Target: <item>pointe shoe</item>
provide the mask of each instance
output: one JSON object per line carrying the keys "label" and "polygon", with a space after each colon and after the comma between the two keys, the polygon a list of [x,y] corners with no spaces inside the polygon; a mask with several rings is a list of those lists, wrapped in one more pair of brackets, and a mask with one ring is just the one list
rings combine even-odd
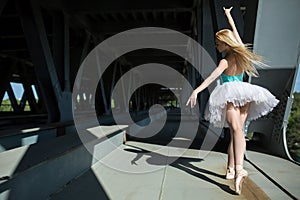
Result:
{"label": "pointe shoe", "polygon": [[234,179],[235,177],[235,172],[234,168],[228,167],[226,171],[226,179],[231,180],[229,179]]}
{"label": "pointe shoe", "polygon": [[236,173],[235,182],[235,190],[236,194],[240,195],[242,190],[242,185],[244,181],[248,175],[248,172],[246,170],[242,169],[240,170]]}

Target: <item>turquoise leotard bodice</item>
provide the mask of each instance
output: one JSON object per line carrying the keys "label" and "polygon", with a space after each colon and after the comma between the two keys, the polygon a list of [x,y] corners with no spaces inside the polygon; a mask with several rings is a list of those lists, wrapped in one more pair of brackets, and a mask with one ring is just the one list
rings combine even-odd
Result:
{"label": "turquoise leotard bodice", "polygon": [[222,82],[225,83],[229,82],[238,81],[242,82],[243,80],[243,76],[244,74],[242,73],[234,76],[230,76],[223,73],[221,75]]}

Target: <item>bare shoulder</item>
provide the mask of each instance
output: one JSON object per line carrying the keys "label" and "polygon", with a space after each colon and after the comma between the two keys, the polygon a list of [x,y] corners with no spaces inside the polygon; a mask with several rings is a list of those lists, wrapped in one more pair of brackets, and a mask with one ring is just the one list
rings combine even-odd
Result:
{"label": "bare shoulder", "polygon": [[228,60],[225,58],[224,58],[220,60],[219,64],[228,64]]}
{"label": "bare shoulder", "polygon": [[218,68],[222,68],[224,71],[227,67],[228,69],[228,60],[224,58],[222,59],[221,59],[219,63]]}

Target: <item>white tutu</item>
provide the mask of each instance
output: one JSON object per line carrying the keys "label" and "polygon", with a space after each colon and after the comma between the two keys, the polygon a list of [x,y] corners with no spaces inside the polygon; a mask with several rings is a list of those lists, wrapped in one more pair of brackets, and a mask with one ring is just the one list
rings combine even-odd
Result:
{"label": "white tutu", "polygon": [[227,102],[231,102],[235,107],[239,107],[244,105],[249,102],[251,102],[247,119],[248,121],[254,120],[271,112],[276,105],[280,102],[266,89],[262,87],[245,82],[233,81],[235,82],[228,82],[224,84],[217,86],[212,92],[206,107],[205,115],[205,119],[212,123],[216,127],[228,127],[226,119],[226,108]]}

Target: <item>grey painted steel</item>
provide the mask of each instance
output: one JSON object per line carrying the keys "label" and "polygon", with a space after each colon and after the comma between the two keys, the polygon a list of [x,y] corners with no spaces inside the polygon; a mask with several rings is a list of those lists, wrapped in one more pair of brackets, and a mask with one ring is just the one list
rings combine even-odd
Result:
{"label": "grey painted steel", "polygon": [[[113,68],[113,72],[112,76],[113,76],[112,78],[110,91],[109,95],[109,99],[112,99],[113,89],[115,85],[116,81],[116,77],[117,71],[118,63],[115,63]],[[110,108],[110,112],[112,108],[112,107],[111,105]]]}
{"label": "grey painted steel", "polygon": [[[24,65],[25,64],[22,64],[23,74],[22,78],[22,82],[24,89],[24,94],[23,94],[25,98],[24,101],[28,100],[29,105],[30,107],[30,111],[34,113],[35,113],[40,110],[39,109],[31,86],[33,84],[25,77],[29,76],[29,72],[28,71]],[[24,102],[24,107],[25,107],[25,103],[27,102]],[[23,111],[24,109],[24,108],[22,109]]]}
{"label": "grey painted steel", "polygon": [[[211,12],[211,1],[207,0],[203,0],[202,2],[203,8],[202,21],[202,25],[203,29],[200,31],[204,31],[202,33],[202,45],[206,50],[215,62],[217,62],[217,58],[215,46],[215,40],[214,34],[215,36],[214,30],[215,32],[213,25],[213,20],[212,18],[214,13]],[[203,75],[207,75],[203,73],[204,68],[203,70],[202,68],[200,72],[203,77]]]}
{"label": "grey painted steel", "polygon": [[[197,26],[198,37],[198,43],[199,43],[204,47],[211,57],[216,64],[217,62],[217,57],[215,49],[215,44],[214,29],[212,21],[213,19],[213,15],[214,15],[211,11],[211,1],[205,0],[202,1],[202,5],[201,12],[199,8],[198,10],[197,21],[199,22]],[[208,68],[204,62],[203,64],[203,57],[202,53],[201,53],[198,59],[199,59],[199,66],[201,66],[200,71],[199,77],[196,84],[200,84],[205,78],[209,76],[210,71],[207,70]],[[209,93],[205,90],[199,94],[199,102],[200,112],[203,118],[206,105],[209,95]]]}
{"label": "grey painted steel", "polygon": [[[284,146],[283,136],[283,132],[284,114],[286,109],[289,93],[291,92],[291,88],[293,80],[294,72],[296,72],[292,69],[271,69],[267,70],[259,70],[260,78],[252,78],[252,83],[262,86],[266,88],[272,92],[280,101],[277,107],[268,115],[257,120],[251,122],[248,128],[248,132],[255,132],[255,139],[259,139],[258,143],[260,147],[272,154],[283,157],[287,157]],[[278,80],[283,80],[271,82],[270,80],[274,80],[274,76]],[[276,146],[276,148],[273,147]]]}
{"label": "grey painted steel", "polygon": [[41,142],[45,142],[50,139],[57,137],[59,132],[62,131],[66,134],[74,133],[75,129],[74,125],[70,124],[50,124],[39,126],[28,128],[11,129],[7,130],[0,131],[0,153],[5,151],[24,146]]}
{"label": "grey painted steel", "polygon": [[60,84],[61,85],[65,84],[64,83],[64,67],[63,69],[64,63],[64,37],[64,18],[63,13],[57,12],[53,12],[52,17],[52,25],[53,29],[52,30],[52,47],[53,49],[52,54],[55,67]]}
{"label": "grey painted steel", "polygon": [[[85,172],[89,170],[92,165],[97,161],[93,157],[86,149],[77,136],[76,138],[76,133],[73,133],[36,144],[19,148],[4,152],[0,154],[0,165],[3,166],[0,170],[1,177],[8,176],[11,178],[0,182],[0,199],[46,199],[53,193],[61,188],[70,181]],[[101,152],[102,157],[106,156],[109,153],[117,146],[122,145],[124,131],[120,131],[119,127],[117,128],[117,132],[115,132],[113,127],[108,130],[107,135],[110,139],[104,138],[99,138],[91,141]],[[52,148],[54,145],[56,148]]]}
{"label": "grey painted steel", "polygon": [[0,17],[1,15],[3,10],[7,2],[7,0],[1,0],[0,3]]}
{"label": "grey painted steel", "polygon": [[213,17],[215,17],[215,22],[216,28],[214,31],[216,32],[222,29],[231,29],[227,19],[225,15],[224,17],[224,12],[223,7],[224,7],[228,8],[232,6],[233,7],[231,13],[233,18],[235,22],[235,24],[241,37],[243,38],[244,32],[244,22],[242,14],[240,8],[240,1],[233,0],[229,0],[225,1],[214,0],[213,2],[212,0],[212,8],[214,9],[214,13]]}
{"label": "grey painted steel", "polygon": [[[12,65],[8,68],[9,69],[5,68],[2,70],[0,72],[2,75],[3,76],[0,80],[0,101],[2,104],[2,101],[8,86],[10,83],[10,79],[13,72],[16,68],[17,62],[15,61],[14,60],[11,64]],[[10,63],[7,61],[2,64],[3,65],[9,65]]]}
{"label": "grey painted steel", "polygon": [[14,111],[19,112],[20,110],[20,108],[18,104],[13,90],[11,85],[9,84],[8,83],[7,92],[7,93],[9,97],[10,101]]}
{"label": "grey painted steel", "polygon": [[259,54],[265,57],[271,67],[260,71],[261,75],[259,79],[252,79],[252,83],[254,83],[266,87],[274,93],[280,101],[280,104],[273,110],[272,118],[259,120],[250,124],[252,131],[254,128],[258,132],[267,134],[262,139],[263,148],[276,155],[288,158],[289,154],[286,147],[285,128],[286,114],[290,112],[289,97],[295,84],[296,68],[299,54],[300,34],[300,27],[293,24],[297,24],[300,16],[299,13],[300,2],[296,0],[290,0],[286,2],[278,0],[274,1],[264,0],[260,0],[258,6],[255,35],[254,40],[254,51]]}
{"label": "grey painted steel", "polygon": [[261,55],[265,57],[272,69],[273,68],[295,68],[297,63],[298,55],[298,50],[300,42],[300,30],[299,21],[300,15],[299,11],[300,5],[300,0],[290,0],[286,1],[276,0],[259,0],[257,15],[256,26],[254,41],[254,51]]}
{"label": "grey painted steel", "polygon": [[287,137],[286,133],[288,126],[288,122],[290,115],[290,114],[292,107],[294,95],[294,90],[297,78],[299,79],[300,77],[297,77],[298,72],[300,69],[300,45],[299,47],[298,56],[296,69],[294,74],[293,83],[292,85],[290,94],[287,101],[287,105],[285,111],[283,119],[282,128],[283,139],[283,143],[286,155],[287,155],[288,159],[293,160],[294,160],[291,156],[289,152],[288,146],[287,143]]}
{"label": "grey painted steel", "polygon": [[[108,104],[106,94],[104,86],[103,78],[101,78],[99,82],[100,82],[102,101],[103,99],[104,109],[106,114],[110,113],[109,112],[108,109],[109,111]],[[102,69],[102,65],[101,61],[98,56],[98,54],[96,54],[96,60],[97,64],[96,62],[97,68],[95,69],[99,70],[97,72],[99,77],[103,72],[101,71]]]}
{"label": "grey painted steel", "polygon": [[[38,4],[34,1],[25,2],[17,1],[17,5],[21,18],[28,46],[30,50],[40,84],[39,86],[42,88],[44,100],[46,104],[50,122],[57,121],[67,121],[72,119],[71,97],[70,84],[70,74],[69,51],[69,28],[68,23],[64,23],[62,30],[63,34],[63,50],[64,58],[62,66],[64,75],[59,77],[63,77],[64,90],[62,90],[62,82],[59,80],[57,70],[50,48],[42,15]],[[62,21],[67,22],[66,17],[64,17]],[[61,40],[58,36],[56,39]],[[61,69],[59,73],[62,73]]]}
{"label": "grey painted steel", "polygon": [[69,29],[70,31],[69,23],[69,19],[67,15],[65,14],[63,15],[64,23],[64,91],[67,92],[71,92],[70,74],[70,36]]}
{"label": "grey painted steel", "polygon": [[[60,100],[62,89],[58,79],[52,55],[50,48],[49,41],[48,41],[44,22],[40,7],[39,6],[36,1],[30,1],[29,7],[30,6],[32,10],[32,19],[36,26],[39,41],[41,44],[41,50],[43,54],[45,60],[45,64],[48,71],[49,75],[56,99],[57,101]],[[35,67],[39,67],[41,66],[37,66]]]}
{"label": "grey painted steel", "polygon": [[66,10],[74,10],[78,13],[86,13],[88,9],[89,13],[103,13],[107,12],[112,13],[123,11],[134,11],[139,10],[144,11],[161,10],[174,11],[172,10],[185,11],[189,11],[194,5],[194,0],[188,0],[184,1],[178,0],[166,0],[164,1],[154,0],[150,2],[146,1],[137,1],[133,2],[129,0],[123,0],[122,3],[117,3],[113,1],[92,1],[88,3],[83,1],[65,2],[61,3],[61,2],[56,0],[51,2],[41,2],[41,4],[50,7],[58,8]]}
{"label": "grey painted steel", "polygon": [[249,1],[244,1],[244,2],[246,9],[245,13],[244,14],[244,33],[243,42],[253,44],[255,31],[256,22],[257,10],[258,4],[258,0],[253,0]]}
{"label": "grey painted steel", "polygon": [[[20,16],[21,22],[28,48],[31,53],[32,59],[35,66],[36,75],[38,80],[39,87],[41,88],[41,93],[43,97],[48,114],[48,120],[51,122],[59,120],[59,110],[56,97],[60,95],[59,83],[56,76],[53,62],[50,51],[48,42],[45,31],[44,26],[40,12],[36,11],[39,15],[37,16],[33,13],[33,9],[30,1],[22,1],[16,0],[16,6],[17,10]],[[38,24],[34,22],[39,16]],[[52,75],[53,79],[57,79],[52,82],[50,77]],[[52,65],[51,70],[48,69],[48,65]],[[56,89],[52,86],[53,83],[56,87]],[[52,91],[56,90],[56,92]]]}

